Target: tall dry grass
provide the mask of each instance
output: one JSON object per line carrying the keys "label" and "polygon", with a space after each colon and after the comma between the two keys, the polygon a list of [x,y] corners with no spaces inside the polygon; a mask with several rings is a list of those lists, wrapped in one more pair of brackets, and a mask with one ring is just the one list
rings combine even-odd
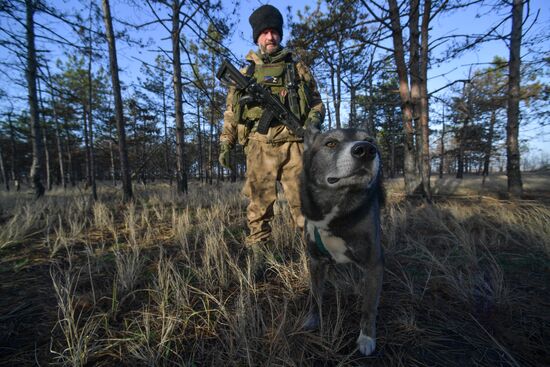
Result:
{"label": "tall dry grass", "polygon": [[[438,199],[434,204],[406,202],[390,188],[389,201],[383,213],[383,243],[386,255],[386,269],[378,322],[378,349],[374,357],[360,357],[354,348],[358,330],[357,297],[353,294],[356,271],[342,266],[333,269],[319,332],[302,331],[308,303],[307,259],[299,233],[292,229],[292,220],[284,200],[276,205],[272,244],[262,249],[267,269],[264,279],[254,279],[243,246],[246,206],[238,184],[225,184],[218,188],[195,185],[188,196],[179,197],[166,184],[138,190],[135,203],[123,206],[112,189],[102,188],[98,203],[80,193],[58,194],[36,203],[25,201],[11,207],[9,218],[0,225],[5,266],[16,252],[30,248],[41,249],[49,276],[35,279],[54,294],[54,304],[43,309],[49,316],[38,326],[52,330],[46,349],[38,353],[31,334],[28,338],[28,354],[9,354],[1,362],[28,361],[58,365],[239,366],[369,365],[376,366],[537,366],[550,364],[547,336],[550,324],[547,314],[550,255],[549,229],[550,209],[546,203],[502,201],[483,197]],[[16,281],[19,274],[13,266],[8,274]],[[31,273],[35,268],[29,264],[22,267]],[[5,322],[13,314],[3,311]]]}

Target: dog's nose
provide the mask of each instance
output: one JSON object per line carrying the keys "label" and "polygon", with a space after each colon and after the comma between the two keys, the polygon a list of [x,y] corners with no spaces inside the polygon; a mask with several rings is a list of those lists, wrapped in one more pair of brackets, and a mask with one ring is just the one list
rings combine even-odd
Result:
{"label": "dog's nose", "polygon": [[366,159],[371,160],[375,157],[376,153],[376,147],[372,144],[368,142],[357,142],[351,149],[351,153],[354,157],[359,158],[364,158]]}

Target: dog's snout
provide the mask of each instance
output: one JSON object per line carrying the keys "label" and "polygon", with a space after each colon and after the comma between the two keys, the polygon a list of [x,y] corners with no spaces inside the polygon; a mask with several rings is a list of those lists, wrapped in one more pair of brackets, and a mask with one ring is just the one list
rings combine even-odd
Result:
{"label": "dog's snout", "polygon": [[359,142],[354,145],[351,150],[351,154],[355,157],[358,158],[373,159],[376,153],[376,149],[371,143],[367,142]]}

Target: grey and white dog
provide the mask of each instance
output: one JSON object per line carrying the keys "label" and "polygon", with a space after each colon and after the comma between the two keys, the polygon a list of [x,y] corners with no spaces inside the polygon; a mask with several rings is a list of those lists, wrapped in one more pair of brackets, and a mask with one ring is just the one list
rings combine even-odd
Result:
{"label": "grey and white dog", "polygon": [[302,211],[306,219],[305,236],[309,258],[311,307],[307,320],[304,326],[307,330],[319,327],[324,284],[330,264],[355,264],[361,272],[360,284],[356,287],[359,291],[361,299],[361,310],[360,333],[357,342],[359,351],[365,355],[371,354],[376,348],[376,323],[377,311],[382,284],[384,267],[383,252],[380,241],[380,209],[384,201],[384,193],[382,185],[380,153],[374,141],[363,129],[337,129],[322,133],[314,128],[308,128],[305,137],[305,147],[303,157],[303,171],[301,177],[301,189]]}

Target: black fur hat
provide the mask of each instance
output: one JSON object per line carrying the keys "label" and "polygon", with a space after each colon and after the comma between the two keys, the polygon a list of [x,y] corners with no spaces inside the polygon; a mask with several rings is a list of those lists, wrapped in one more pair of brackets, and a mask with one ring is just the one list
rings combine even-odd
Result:
{"label": "black fur hat", "polygon": [[283,34],[283,19],[282,15],[278,9],[273,6],[269,5],[263,5],[258,8],[250,15],[249,19],[253,32],[253,37],[254,43],[257,43],[257,40],[261,32],[266,29],[269,28],[275,29],[279,34],[282,40]]}

